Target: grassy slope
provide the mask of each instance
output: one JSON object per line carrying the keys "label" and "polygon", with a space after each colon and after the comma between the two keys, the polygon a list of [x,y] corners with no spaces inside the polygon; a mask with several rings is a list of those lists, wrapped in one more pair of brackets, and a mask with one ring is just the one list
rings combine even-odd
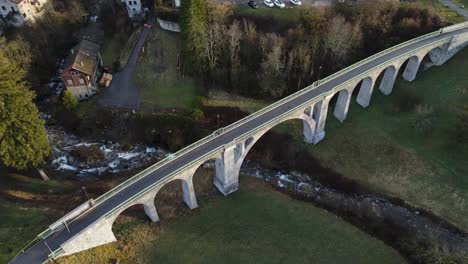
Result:
{"label": "grassy slope", "polygon": [[[449,8],[440,3],[438,0],[419,0],[418,4],[419,3],[424,6],[427,6],[431,8],[437,13],[448,21],[455,23],[463,22],[467,19],[465,18]],[[460,1],[468,1],[466,0],[457,0]]]}
{"label": "grassy slope", "polygon": [[[397,81],[393,94],[387,98],[376,90],[369,108],[363,109],[353,102],[346,121],[341,125],[330,114],[333,108],[329,112],[329,119],[327,123],[327,135],[324,141],[316,146],[306,146],[313,154],[321,160],[325,166],[333,168],[341,173],[375,189],[404,199],[414,204],[431,210],[468,229],[468,167],[468,148],[454,142],[457,124],[457,107],[468,101],[468,77],[466,70],[468,59],[468,49],[465,49],[442,67],[434,67],[419,75],[418,79],[411,83],[401,80]],[[404,99],[408,92],[419,96],[422,104],[433,106],[433,132],[424,136],[414,128],[415,111],[394,112],[398,105],[399,97]]]}
{"label": "grassy slope", "polygon": [[133,219],[125,223],[113,226],[117,230],[118,242],[63,259],[60,263],[86,263],[90,261],[97,263],[106,263],[111,259],[118,259],[122,263],[347,263],[351,261],[355,263],[404,263],[404,261],[394,250],[333,215],[310,204],[291,199],[287,196],[275,191],[251,178],[242,178],[240,190],[230,196],[211,199],[199,198],[199,209],[190,212],[171,223],[163,220],[161,225],[150,224],[147,220]]}
{"label": "grassy slope", "polygon": [[142,92],[142,111],[149,112],[165,109],[170,109],[175,108],[183,110],[191,110],[192,103],[198,92],[195,83],[189,78],[178,78],[177,59],[180,48],[180,39],[177,34],[167,32],[162,30],[157,26],[155,26],[142,54],[135,75],[135,82]]}
{"label": "grassy slope", "polygon": [[459,5],[464,5],[464,8],[468,8],[468,0],[454,0],[452,1]]}
{"label": "grassy slope", "polygon": [[63,212],[57,212],[49,209],[47,203],[39,204],[38,195],[48,194],[46,193],[55,194],[70,190],[69,185],[65,183],[61,183],[54,181],[45,182],[39,179],[34,179],[13,173],[9,173],[0,168],[0,186],[2,186],[0,200],[0,263],[5,263],[11,259],[22,248],[31,241],[50,224]]}

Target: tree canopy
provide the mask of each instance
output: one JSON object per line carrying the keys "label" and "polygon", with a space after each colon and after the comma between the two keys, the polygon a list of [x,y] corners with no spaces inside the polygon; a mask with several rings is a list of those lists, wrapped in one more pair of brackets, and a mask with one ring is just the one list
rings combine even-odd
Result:
{"label": "tree canopy", "polygon": [[8,60],[4,54],[0,50],[0,164],[17,169],[23,169],[40,165],[51,151],[47,140],[44,122],[39,116],[39,112],[33,101],[34,93],[27,88],[28,84],[25,80],[25,71],[17,64]]}

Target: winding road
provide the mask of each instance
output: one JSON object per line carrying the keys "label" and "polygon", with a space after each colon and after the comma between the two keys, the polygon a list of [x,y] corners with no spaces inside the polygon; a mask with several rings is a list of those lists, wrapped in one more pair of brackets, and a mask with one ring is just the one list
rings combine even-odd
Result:
{"label": "winding road", "polygon": [[[139,56],[151,30],[149,27],[144,27],[137,42],[123,71],[114,74],[113,79],[109,88],[105,88],[99,102],[104,105],[138,110],[140,107],[140,90],[133,84],[133,74],[137,65],[137,61]],[[154,23],[154,18],[150,18],[148,24],[153,25]]]}

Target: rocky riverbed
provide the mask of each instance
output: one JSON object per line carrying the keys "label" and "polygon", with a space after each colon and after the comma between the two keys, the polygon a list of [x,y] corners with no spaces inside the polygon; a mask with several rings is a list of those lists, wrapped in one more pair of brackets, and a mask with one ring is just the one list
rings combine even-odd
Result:
{"label": "rocky riverbed", "polygon": [[48,127],[47,131],[49,141],[52,146],[52,157],[49,164],[51,168],[60,171],[67,171],[73,173],[82,179],[88,179],[97,177],[105,173],[117,173],[144,167],[156,162],[166,157],[169,153],[158,148],[141,144],[125,146],[118,143],[109,141],[97,142],[88,142],[78,137],[57,128]]}
{"label": "rocky riverbed", "polygon": [[396,202],[384,197],[373,194],[359,194],[339,191],[312,179],[309,175],[297,172],[278,171],[263,167],[254,162],[246,161],[241,170],[242,174],[258,178],[270,184],[274,187],[297,198],[312,202],[317,205],[337,214],[370,234],[378,237],[405,255],[411,263],[468,263],[468,235],[463,231],[428,212],[412,207],[401,202]]}

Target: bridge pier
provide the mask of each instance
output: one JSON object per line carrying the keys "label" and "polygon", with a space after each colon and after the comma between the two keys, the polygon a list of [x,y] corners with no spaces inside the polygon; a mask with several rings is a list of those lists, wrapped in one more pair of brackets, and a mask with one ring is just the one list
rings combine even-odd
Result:
{"label": "bridge pier", "polygon": [[148,200],[143,204],[146,215],[150,218],[152,222],[157,222],[160,220],[155,206],[154,200]]}
{"label": "bridge pier", "polygon": [[365,108],[369,106],[375,82],[376,76],[371,76],[364,78],[361,85],[359,89],[358,98],[357,96],[356,102],[364,108]]}
{"label": "bridge pier", "polygon": [[183,199],[186,204],[190,209],[194,209],[198,207],[198,204],[196,199],[196,195],[194,190],[193,181],[193,177],[190,177],[192,178],[186,180],[182,180],[183,198]]}
{"label": "bridge pier", "polygon": [[382,93],[386,95],[390,95],[393,89],[396,78],[398,74],[398,69],[400,68],[393,65],[385,69],[384,75],[382,79],[380,84],[379,89]]}
{"label": "bridge pier", "polygon": [[406,80],[411,82],[411,81],[415,80],[416,77],[421,63],[422,59],[417,56],[414,56],[410,58],[403,74],[403,78]]}
{"label": "bridge pier", "polygon": [[342,123],[346,119],[351,99],[351,95],[352,93],[349,89],[344,89],[339,92],[339,93],[337,101],[333,115]]}
{"label": "bridge pier", "polygon": [[239,177],[238,173],[236,170],[235,153],[237,144],[232,144],[225,147],[224,151],[221,154],[221,158],[215,160],[216,175],[214,181],[215,186],[217,187],[219,191],[225,195],[227,195],[237,190],[239,183],[238,179]]}
{"label": "bridge pier", "polygon": [[315,125],[315,130],[312,141],[313,144],[316,144],[323,140],[325,136],[325,126],[327,117],[328,109],[329,104],[331,97],[325,97],[324,99],[316,103],[313,108],[313,118],[315,122],[316,126]]}

